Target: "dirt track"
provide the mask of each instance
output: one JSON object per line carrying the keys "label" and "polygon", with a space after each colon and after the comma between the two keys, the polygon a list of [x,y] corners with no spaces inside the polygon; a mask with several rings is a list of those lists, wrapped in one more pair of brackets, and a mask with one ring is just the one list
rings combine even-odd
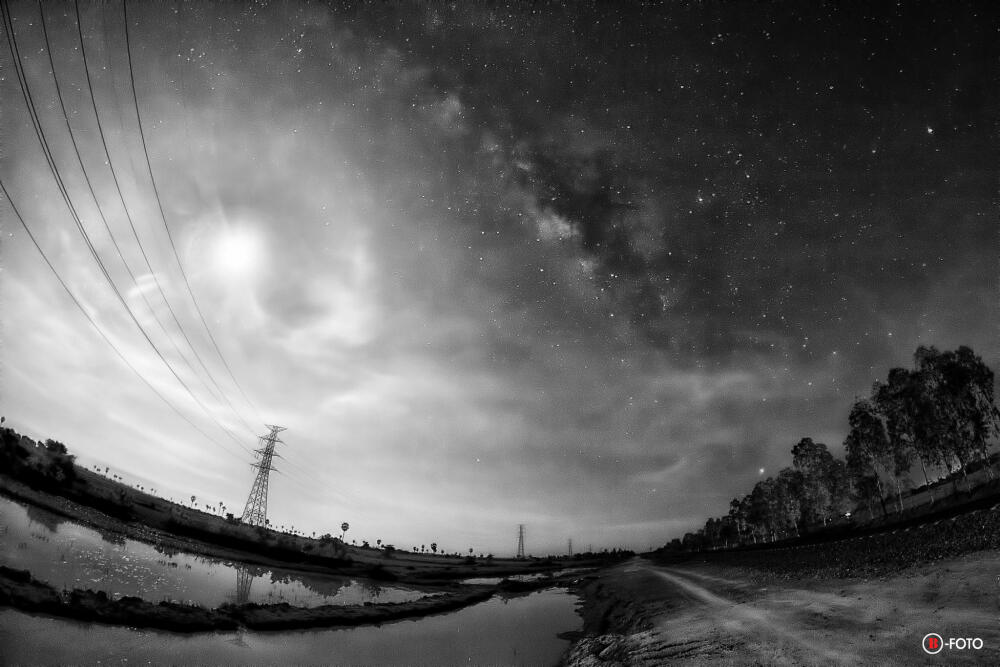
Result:
{"label": "dirt track", "polygon": [[[750,664],[783,665],[841,664],[902,665],[927,664],[1000,664],[1000,553],[983,552],[953,560],[913,569],[896,577],[873,580],[780,581],[750,570],[712,566],[661,567],[638,559],[611,569],[584,586],[586,629],[593,635],[575,644],[565,662],[569,665],[649,665],[680,664],[743,665]],[[923,653],[920,640],[930,631],[948,637],[981,637],[984,649],[960,651],[946,648],[935,657]]]}

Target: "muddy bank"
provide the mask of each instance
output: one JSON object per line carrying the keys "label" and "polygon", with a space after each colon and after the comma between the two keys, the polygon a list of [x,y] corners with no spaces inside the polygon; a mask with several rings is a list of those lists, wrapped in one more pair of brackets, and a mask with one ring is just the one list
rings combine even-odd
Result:
{"label": "muddy bank", "polygon": [[649,577],[634,573],[626,576],[619,565],[583,577],[571,583],[569,589],[580,597],[577,611],[584,621],[581,631],[562,636],[574,642],[561,660],[561,664],[573,667],[620,664],[627,659],[628,652],[625,642],[627,636],[649,631],[657,615],[668,613],[674,601],[656,594],[656,585]]}

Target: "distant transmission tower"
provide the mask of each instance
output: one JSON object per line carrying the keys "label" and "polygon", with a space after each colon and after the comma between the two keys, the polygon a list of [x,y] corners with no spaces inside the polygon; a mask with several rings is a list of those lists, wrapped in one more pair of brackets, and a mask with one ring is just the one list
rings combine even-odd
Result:
{"label": "distant transmission tower", "polygon": [[267,503],[269,472],[273,470],[272,461],[275,445],[282,442],[277,438],[277,434],[286,429],[280,426],[266,425],[271,430],[268,435],[260,437],[261,447],[255,451],[260,460],[250,465],[257,469],[257,474],[246,503],[241,522],[256,526],[266,526]]}
{"label": "distant transmission tower", "polygon": [[524,524],[519,524],[518,529],[518,538],[517,553],[516,557],[519,559],[524,559]]}
{"label": "distant transmission tower", "polygon": [[572,540],[571,537],[568,541],[567,549],[568,555],[570,558],[573,554],[573,549]]}

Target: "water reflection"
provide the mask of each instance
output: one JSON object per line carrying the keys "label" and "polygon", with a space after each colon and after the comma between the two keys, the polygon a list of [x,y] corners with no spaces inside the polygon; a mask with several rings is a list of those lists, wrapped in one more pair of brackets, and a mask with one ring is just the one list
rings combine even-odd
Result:
{"label": "water reflection", "polygon": [[110,597],[137,596],[154,602],[166,600],[212,607],[228,602],[268,604],[284,602],[296,606],[351,605],[367,602],[403,602],[424,597],[426,592],[399,586],[387,587],[372,581],[305,572],[285,568],[255,567],[178,551],[161,544],[148,544],[104,531],[100,532],[58,517],[39,508],[29,508],[0,497],[0,565],[31,571],[34,577],[59,589],[69,590],[77,588],[106,592]]}
{"label": "water reflection", "polygon": [[236,567],[237,584],[236,585],[236,592],[234,596],[234,603],[238,605],[243,605],[248,603],[250,599],[250,591],[254,576],[250,572],[248,567],[242,565]]}
{"label": "water reflection", "polygon": [[[34,616],[13,610],[0,610],[0,645],[5,647],[4,659],[14,664],[153,663],[193,664],[328,665],[538,665],[555,664],[569,643],[556,634],[580,628],[581,621],[574,609],[577,598],[562,590],[551,589],[506,601],[497,598],[451,613],[375,626],[286,632],[233,631],[190,635],[133,629]],[[61,641],[49,641],[55,635]]]}
{"label": "water reflection", "polygon": [[25,506],[27,516],[31,525],[37,524],[47,529],[51,532],[56,532],[60,524],[64,523],[66,519],[60,516],[33,506]]}

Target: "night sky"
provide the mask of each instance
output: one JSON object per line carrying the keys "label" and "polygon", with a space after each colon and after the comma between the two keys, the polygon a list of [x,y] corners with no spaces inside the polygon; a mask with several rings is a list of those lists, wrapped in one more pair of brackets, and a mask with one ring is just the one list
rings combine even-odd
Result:
{"label": "night sky", "polygon": [[[326,7],[317,3],[130,3],[127,9],[137,92],[153,174],[181,261],[219,347],[252,405],[237,390],[205,333],[177,268],[149,180],[132,104],[121,3],[82,4],[83,32],[97,106],[122,192],[158,281],[239,419],[198,365],[189,368],[153,319],[142,295],[171,323],[118,200],[91,108],[72,5],[47,4],[46,26],[71,125],[100,204],[137,281],[123,269],[83,179],[55,93],[36,2],[10,7],[26,74],[57,164],[96,248],[150,336],[213,415],[248,449],[267,422],[288,427],[270,492],[272,522],[322,534],[349,520],[348,538],[510,554],[524,522],[529,552],[621,546],[654,547],[726,510],[729,500],[790,462],[790,447],[807,435],[841,453],[850,403],[922,344],[969,345],[995,369],[1000,366],[997,195],[997,12],[993,3],[679,3],[645,7],[374,3]],[[240,513],[252,480],[251,456],[206,416],[152,351],[98,272],[45,164],[5,45],[2,58],[3,183],[47,254],[82,304],[143,375],[211,439],[177,416],[117,358],[64,292],[11,212],[2,202],[2,405],[9,424],[31,436],[64,440],[84,464],[106,466],[169,497],[205,499]]]}

